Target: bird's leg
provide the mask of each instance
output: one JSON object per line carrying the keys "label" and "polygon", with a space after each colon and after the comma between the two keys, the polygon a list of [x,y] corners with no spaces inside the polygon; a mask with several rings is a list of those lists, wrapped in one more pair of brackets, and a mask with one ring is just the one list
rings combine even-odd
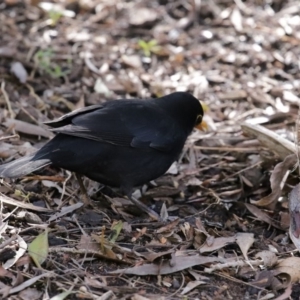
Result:
{"label": "bird's leg", "polygon": [[138,200],[133,197],[132,198],[131,192],[127,193],[126,193],[128,198],[129,198],[131,202],[137,206],[138,208],[146,213],[153,219],[157,221],[162,221],[161,217],[154,211]]}
{"label": "bird's leg", "polygon": [[85,186],[84,186],[82,178],[80,174],[76,173],[75,174],[76,178],[80,187],[80,189],[82,196],[82,202],[84,203],[84,207],[85,206],[91,205],[91,202],[86,190]]}

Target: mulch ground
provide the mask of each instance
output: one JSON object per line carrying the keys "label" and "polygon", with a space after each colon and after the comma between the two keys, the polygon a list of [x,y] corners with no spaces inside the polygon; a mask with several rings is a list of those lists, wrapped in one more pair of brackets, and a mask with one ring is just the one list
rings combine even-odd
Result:
{"label": "mulch ground", "polygon": [[[298,117],[300,81],[300,6],[298,1],[268,0],[169,1],[165,0],[142,1],[100,0],[38,1],[4,0],[0,4],[0,157],[4,163],[33,152],[54,136],[43,122],[59,117],[77,108],[122,98],[140,98],[157,97],[176,91],[189,91],[203,103],[209,129],[205,132],[194,132],[190,137],[180,158],[164,176],[136,190],[134,195],[162,216],[165,222],[155,222],[144,215],[116,190],[85,179],[85,184],[95,209],[82,209],[78,183],[74,175],[66,171],[49,167],[25,178],[0,181],[0,217],[0,291],[3,299],[63,299],[215,299],[299,299],[300,259],[297,249],[299,233],[297,185],[299,181],[296,158],[290,156],[298,143]],[[296,196],[287,198],[293,188]]]}

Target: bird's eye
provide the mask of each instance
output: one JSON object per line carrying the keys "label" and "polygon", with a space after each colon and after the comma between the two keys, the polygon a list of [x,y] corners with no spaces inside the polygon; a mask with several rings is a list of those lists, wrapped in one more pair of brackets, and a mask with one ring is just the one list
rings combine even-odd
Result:
{"label": "bird's eye", "polygon": [[198,115],[196,119],[195,126],[200,124],[202,122],[202,118],[203,116],[202,115]]}

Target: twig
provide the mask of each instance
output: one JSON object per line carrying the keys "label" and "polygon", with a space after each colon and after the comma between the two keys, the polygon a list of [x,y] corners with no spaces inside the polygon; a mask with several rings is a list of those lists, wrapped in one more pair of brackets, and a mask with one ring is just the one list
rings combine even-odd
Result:
{"label": "twig", "polygon": [[8,136],[0,137],[0,141],[2,141],[14,138],[18,138],[21,137],[17,134],[15,134]]}
{"label": "twig", "polygon": [[72,176],[72,173],[68,171],[66,171],[66,172],[68,176],[63,182],[63,189],[61,195],[60,201],[62,202],[64,196],[66,191],[66,185],[69,180]]}
{"label": "twig", "polygon": [[222,264],[223,263],[213,265],[211,268],[205,268],[204,271],[208,273],[212,273],[212,272],[217,270],[221,270],[225,268],[234,267],[232,268],[238,267],[242,267],[249,266],[249,264],[253,266],[257,266],[263,264],[263,260],[249,260],[247,261],[242,260],[238,261],[235,261]]}
{"label": "twig", "polygon": [[18,237],[18,235],[16,234],[12,236],[7,240],[5,241],[0,244],[0,249],[2,249],[6,247],[8,245],[13,241],[17,239]]}
{"label": "twig", "polygon": [[261,149],[257,147],[249,148],[230,147],[217,147],[199,146],[193,146],[194,149],[203,150],[219,151],[224,152],[233,152],[231,151],[238,152],[247,152],[245,153],[252,152],[257,152],[261,151]]}
{"label": "twig", "polygon": [[30,93],[30,95],[34,97],[36,99],[40,106],[40,108],[39,106],[40,110],[44,110],[46,108],[46,104],[45,103],[35,92],[33,88],[33,87],[28,84],[25,84],[25,85],[28,89]]}
{"label": "twig", "polygon": [[60,252],[75,254],[87,255],[88,254],[96,257],[113,261],[130,265],[133,263],[128,261],[112,258],[108,256],[106,256],[102,254],[98,251],[94,251],[86,249],[80,249],[64,247],[50,247],[49,250],[50,253],[62,253]]}
{"label": "twig", "polygon": [[185,282],[185,278],[182,272],[181,271],[182,281],[182,282],[179,288],[173,293],[167,296],[166,298],[169,299],[176,295],[183,287]]}
{"label": "twig", "polygon": [[254,125],[247,123],[243,123],[241,126],[244,133],[249,136],[257,138],[261,143],[264,146],[271,150],[272,150],[277,153],[279,157],[283,160],[289,155],[297,152],[298,150],[294,143],[291,142],[272,131],[262,126],[258,125]]}
{"label": "twig", "polygon": [[225,178],[224,179],[224,180],[229,178],[234,177],[237,175],[239,175],[239,174],[255,167],[260,165],[261,163],[262,165],[262,161],[258,161],[258,162],[254,164],[239,171],[230,175]]}
{"label": "twig", "polygon": [[52,212],[53,210],[41,207],[35,206],[29,203],[24,203],[13,199],[8,197],[1,193],[0,194],[0,202],[2,202],[11,205],[35,211],[42,212]]}
{"label": "twig", "polygon": [[10,100],[8,95],[5,89],[5,81],[2,81],[1,86],[1,91],[4,97],[5,101],[6,102],[10,117],[10,118],[14,119],[15,118],[15,114],[12,109]]}

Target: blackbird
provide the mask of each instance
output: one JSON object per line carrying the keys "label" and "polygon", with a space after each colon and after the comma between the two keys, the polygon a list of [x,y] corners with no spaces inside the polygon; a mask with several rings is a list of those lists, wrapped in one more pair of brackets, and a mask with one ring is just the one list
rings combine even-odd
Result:
{"label": "blackbird", "polygon": [[24,176],[48,165],[62,168],[87,177],[102,184],[120,188],[133,203],[156,219],[158,215],[139,201],[131,197],[133,187],[144,184],[164,174],[175,160],[179,157],[187,138],[194,128],[203,129],[206,123],[202,122],[203,110],[199,101],[189,93],[183,92],[176,92],[163,97],[145,100],[137,99],[126,99],[111,101],[98,105],[89,106],[69,113],[55,120],[46,123],[57,135],[31,156],[26,156],[16,160],[0,166],[0,177],[16,178]]}

